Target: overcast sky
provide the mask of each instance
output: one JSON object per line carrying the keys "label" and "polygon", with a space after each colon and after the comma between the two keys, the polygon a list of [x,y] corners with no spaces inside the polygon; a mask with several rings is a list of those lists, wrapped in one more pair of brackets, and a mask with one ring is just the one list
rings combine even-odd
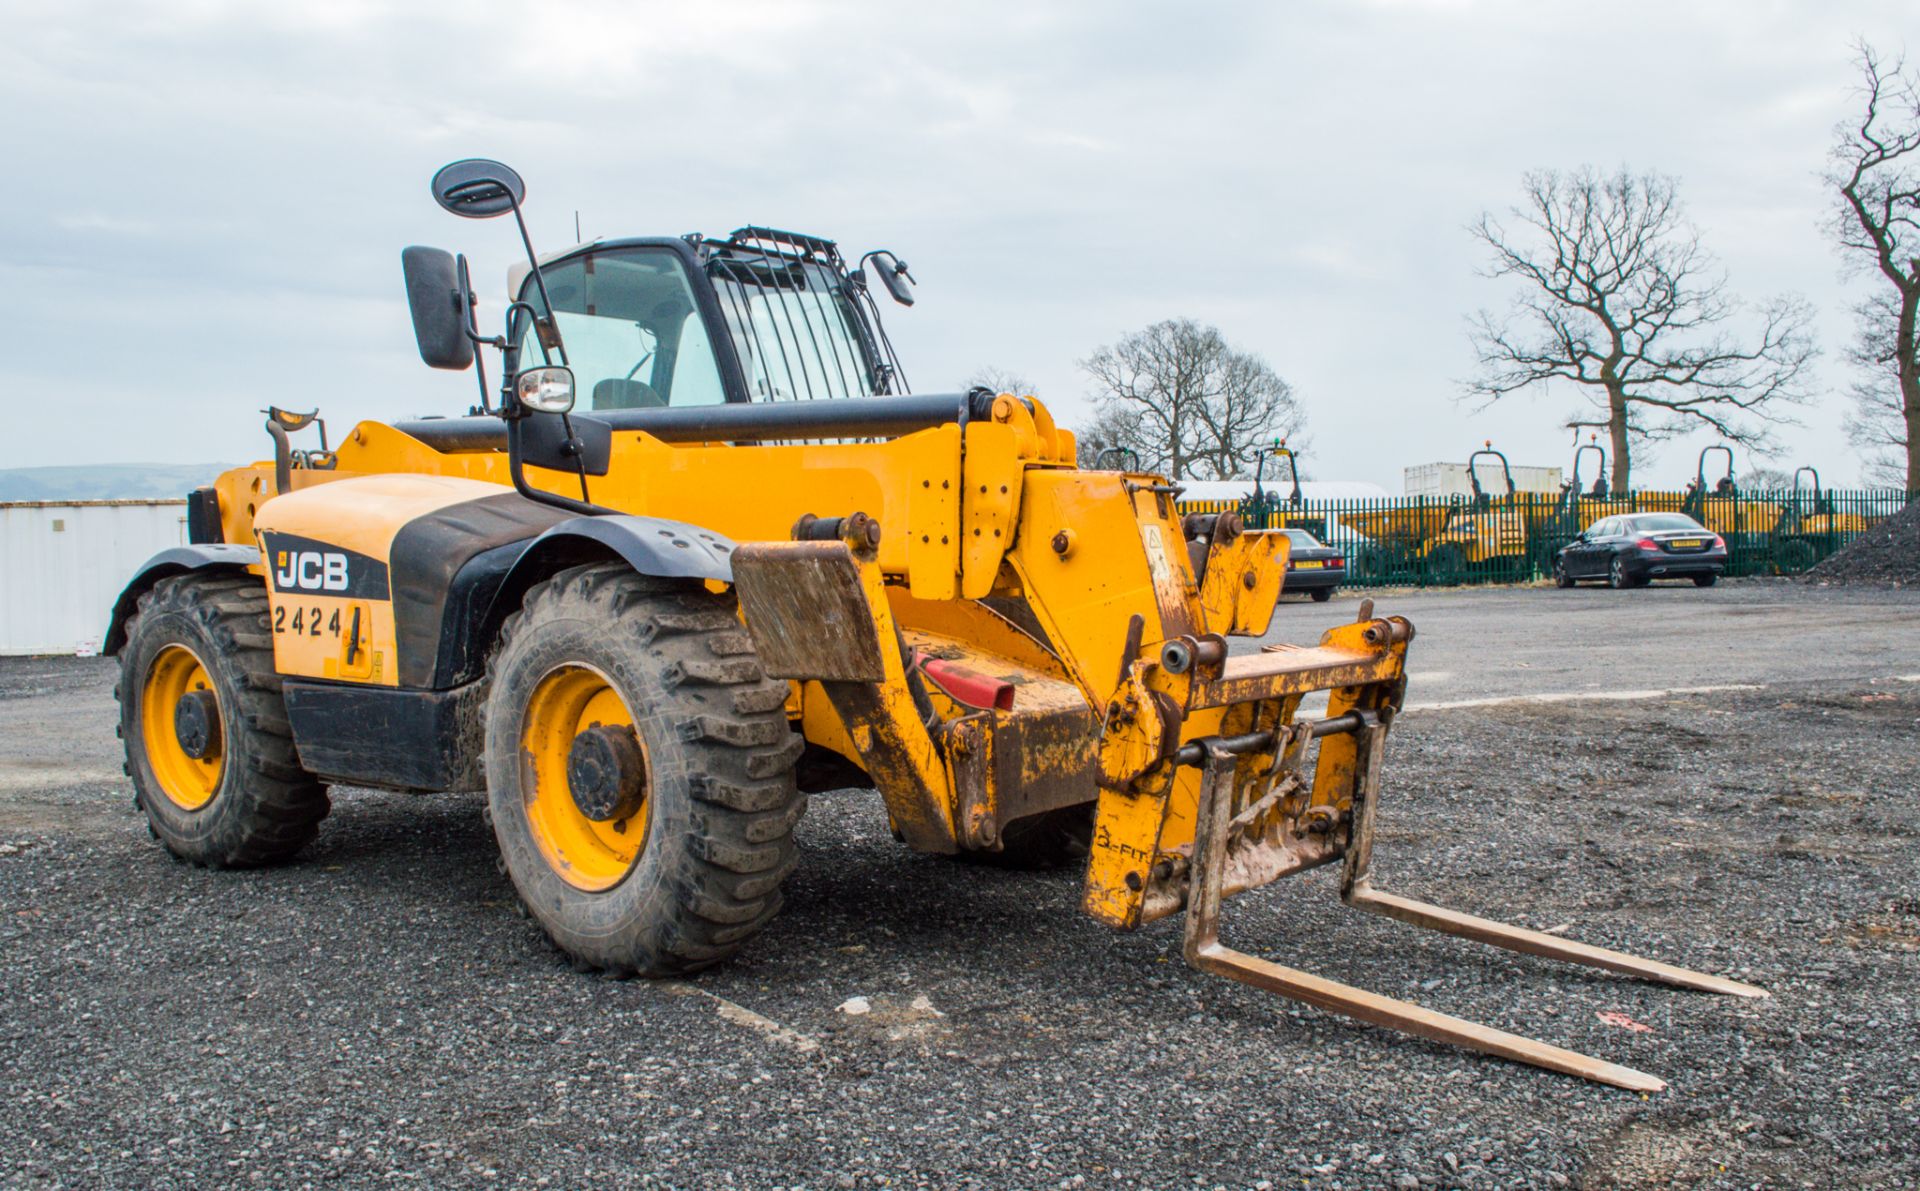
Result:
{"label": "overcast sky", "polygon": [[[899,251],[921,283],[917,307],[885,309],[916,390],[949,389],[983,365],[1023,374],[1071,425],[1086,412],[1087,383],[1075,362],[1129,331],[1173,315],[1210,321],[1297,386],[1310,416],[1315,477],[1372,480],[1398,492],[1403,466],[1464,455],[1489,436],[1519,463],[1565,464],[1571,396],[1515,398],[1484,414],[1456,399],[1473,366],[1465,317],[1505,299],[1464,227],[1482,210],[1512,205],[1524,170],[1589,164],[1669,171],[1736,291],[1753,300],[1796,290],[1820,310],[1819,398],[1778,463],[1816,463],[1829,483],[1852,482],[1859,468],[1841,433],[1848,309],[1864,282],[1845,278],[1820,226],[1828,203],[1818,179],[1833,125],[1852,104],[1851,40],[1861,35],[1892,52],[1920,33],[1913,2],[1572,4],[1394,0],[1229,5],[1088,3],[526,3],[188,2],[148,5],[0,0],[0,243],[12,376],[0,467],[93,462],[245,460],[268,452],[257,409],[318,406],[338,430],[360,419],[465,411],[473,382],[419,364],[400,290],[399,248],[417,242],[468,251],[494,318],[514,248],[509,224],[456,221],[431,203],[426,180],[445,160],[500,157],[525,175],[536,244],[571,244],[576,209],[586,235],[719,233],[760,222]],[[1674,483],[1693,470],[1695,444],[1666,446],[1636,479]]]}

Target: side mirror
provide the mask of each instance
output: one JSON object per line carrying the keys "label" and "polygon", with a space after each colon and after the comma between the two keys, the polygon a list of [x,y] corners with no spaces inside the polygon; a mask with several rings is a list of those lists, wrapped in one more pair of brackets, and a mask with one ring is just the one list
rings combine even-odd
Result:
{"label": "side mirror", "polygon": [[913,306],[915,299],[911,286],[912,280],[908,267],[889,251],[882,250],[868,253],[862,263],[871,262],[882,283],[895,301],[904,306]]}
{"label": "side mirror", "polygon": [[609,473],[613,436],[612,425],[598,418],[576,414],[566,418],[551,414],[536,414],[521,419],[518,425],[521,459],[529,466],[570,473],[583,472],[590,476],[603,476]]}
{"label": "side mirror", "polygon": [[403,276],[417,345],[423,362],[436,369],[465,370],[473,363],[473,346],[466,332],[466,308],[469,297],[460,285],[455,257],[442,249],[415,246],[402,249]]}
{"label": "side mirror", "polygon": [[517,209],[525,196],[525,185],[517,173],[502,163],[486,159],[464,159],[444,166],[432,178],[431,189],[436,202],[449,212],[466,218],[491,218]]}

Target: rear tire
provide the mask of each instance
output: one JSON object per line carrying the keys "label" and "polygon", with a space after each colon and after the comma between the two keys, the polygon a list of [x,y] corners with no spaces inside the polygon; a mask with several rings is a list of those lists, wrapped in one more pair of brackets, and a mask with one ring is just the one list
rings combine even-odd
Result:
{"label": "rear tire", "polygon": [[[764,675],[730,596],[641,577],[618,563],[573,568],[534,588],[506,625],[493,664],[486,725],[489,808],[505,867],[526,906],[556,944],[579,964],[620,974],[666,976],[692,972],[729,958],[775,916],[781,905],[780,885],[796,862],[793,828],[804,808],[792,771],[805,742],[790,729],[784,710],[789,687]],[[626,818],[606,823],[588,820],[572,798],[565,761],[567,744],[596,725],[629,722],[644,762],[641,800]],[[558,777],[551,764],[554,748],[562,750]]]}
{"label": "rear tire", "polygon": [[1718,575],[1711,573],[1699,574],[1692,577],[1694,585],[1698,587],[1709,587],[1714,586],[1717,581]]}
{"label": "rear tire", "polygon": [[1449,543],[1436,547],[1427,555],[1428,573],[1433,580],[1443,584],[1460,584],[1467,581],[1467,564],[1465,554],[1456,546]]}
{"label": "rear tire", "polygon": [[1774,561],[1781,573],[1791,575],[1801,574],[1812,568],[1818,560],[1819,555],[1813,542],[1803,538],[1781,540],[1775,547],[1773,553]]}
{"label": "rear tire", "polygon": [[1623,590],[1639,585],[1627,575],[1621,556],[1616,555],[1610,562],[1608,573],[1608,581],[1610,586],[1617,590]]}
{"label": "rear tire", "polygon": [[[287,859],[313,839],[330,808],[326,787],[300,767],[273,660],[268,596],[260,580],[247,576],[189,574],[163,579],[141,598],[121,654],[121,673],[115,689],[127,759],[125,768],[154,836],[176,857],[201,865],[227,869],[263,865]],[[185,697],[212,694],[215,711],[201,757],[190,754],[174,728],[178,705]]]}
{"label": "rear tire", "polygon": [[1332,588],[1324,588],[1311,589],[1310,596],[1315,603],[1323,603],[1327,602],[1331,599],[1333,592]]}

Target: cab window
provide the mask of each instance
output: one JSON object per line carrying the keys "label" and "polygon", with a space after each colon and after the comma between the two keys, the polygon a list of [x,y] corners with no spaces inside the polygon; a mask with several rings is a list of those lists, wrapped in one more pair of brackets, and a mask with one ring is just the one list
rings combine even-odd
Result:
{"label": "cab window", "polygon": [[[719,404],[726,398],[712,347],[679,255],[665,248],[619,248],[595,252],[548,266],[541,271],[575,379],[580,408],[598,410]],[[516,367],[539,365],[543,358],[530,326],[524,326],[518,344]],[[521,299],[539,308],[540,294],[530,277],[521,289]]]}

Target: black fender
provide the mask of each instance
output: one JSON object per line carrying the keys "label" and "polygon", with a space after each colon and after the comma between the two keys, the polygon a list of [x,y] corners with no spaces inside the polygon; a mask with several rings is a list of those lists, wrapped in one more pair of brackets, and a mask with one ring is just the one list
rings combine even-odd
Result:
{"label": "black fender", "polygon": [[621,561],[640,574],[660,578],[732,583],[731,556],[736,544],[718,532],[680,521],[638,515],[578,516],[556,523],[533,537],[476,554],[453,579],[452,590],[461,598],[448,600],[432,670],[431,685],[442,689],[477,678],[483,672],[486,654],[505,619],[520,606],[528,589],[566,568],[599,562]]}
{"label": "black fender", "polygon": [[140,598],[163,578],[194,571],[242,571],[260,562],[259,552],[255,546],[240,544],[204,543],[170,548],[155,555],[138,570],[115,601],[101,651],[106,656],[114,656],[126,644],[126,625],[137,609]]}
{"label": "black fender", "polygon": [[[732,583],[731,556],[736,544],[724,535],[689,523],[647,516],[620,514],[571,518],[547,529],[531,541],[507,577],[506,590],[515,588],[515,576],[528,569],[542,572],[539,579],[559,569],[597,560],[622,559],[638,573],[654,577],[711,580]],[[532,582],[518,588],[522,593]]]}

